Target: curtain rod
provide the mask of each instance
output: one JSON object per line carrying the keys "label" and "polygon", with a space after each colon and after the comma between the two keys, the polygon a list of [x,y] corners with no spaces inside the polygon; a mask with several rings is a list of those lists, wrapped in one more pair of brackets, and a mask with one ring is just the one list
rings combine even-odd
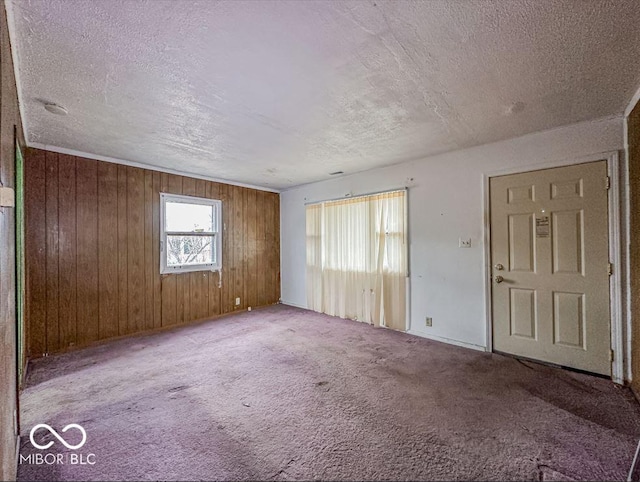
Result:
{"label": "curtain rod", "polygon": [[328,202],[339,201],[347,199],[351,199],[363,197],[371,196],[379,194],[384,194],[394,192],[404,191],[408,191],[408,187],[404,187],[400,188],[397,188],[386,190],[366,193],[354,195],[350,195],[342,197],[315,201],[305,202],[304,205],[310,205],[323,203]]}

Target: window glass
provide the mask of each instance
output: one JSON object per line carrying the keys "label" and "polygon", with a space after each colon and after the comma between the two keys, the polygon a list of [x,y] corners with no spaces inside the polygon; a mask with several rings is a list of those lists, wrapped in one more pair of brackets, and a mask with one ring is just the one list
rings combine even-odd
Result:
{"label": "window glass", "polygon": [[214,236],[197,236],[167,235],[167,266],[172,267],[184,265],[191,265],[208,264],[214,262]]}
{"label": "window glass", "polygon": [[161,216],[160,263],[160,273],[171,273],[202,271],[217,271],[222,269],[222,253],[221,218],[222,202],[218,200],[188,196],[161,193],[161,207],[163,215]]}
{"label": "window glass", "polygon": [[191,204],[180,202],[175,202],[167,201],[165,209],[166,220],[165,229],[168,232],[213,232],[216,221],[213,206],[198,204]]}

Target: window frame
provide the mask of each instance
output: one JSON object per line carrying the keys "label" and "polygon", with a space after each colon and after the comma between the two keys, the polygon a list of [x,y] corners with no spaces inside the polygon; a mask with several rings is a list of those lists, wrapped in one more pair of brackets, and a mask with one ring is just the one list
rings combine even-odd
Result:
{"label": "window frame", "polygon": [[[160,192],[160,274],[183,273],[202,271],[222,271],[222,230],[223,226],[222,217],[222,201],[217,199],[212,199],[186,195],[181,195]],[[216,256],[215,262],[211,263],[173,266],[168,266],[167,263],[168,254],[166,249],[167,245],[167,239],[169,235],[199,236],[208,237],[213,237]],[[210,206],[214,209],[214,224],[212,232],[188,232],[166,231],[166,202],[172,202]]]}

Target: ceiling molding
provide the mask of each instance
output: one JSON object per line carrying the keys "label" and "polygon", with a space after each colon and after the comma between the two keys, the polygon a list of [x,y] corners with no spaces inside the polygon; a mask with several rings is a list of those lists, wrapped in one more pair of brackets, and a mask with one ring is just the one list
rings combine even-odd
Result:
{"label": "ceiling molding", "polygon": [[640,87],[639,87],[634,94],[631,99],[624,113],[624,118],[628,117],[640,100]]}
{"label": "ceiling molding", "polygon": [[262,186],[239,182],[191,173],[184,171],[173,169],[164,168],[139,162],[125,160],[111,157],[88,153],[56,146],[37,143],[28,143],[28,147],[80,157],[95,160],[123,165],[171,174],[209,181],[270,192],[280,193],[280,190]]}
{"label": "ceiling molding", "polygon": [[28,133],[23,96],[22,92],[23,92],[20,74],[18,53],[15,29],[15,22],[14,18],[13,5],[11,0],[4,0],[9,39],[12,57],[14,74],[18,99],[18,105],[21,119],[23,134],[26,144],[29,145],[28,137]]}

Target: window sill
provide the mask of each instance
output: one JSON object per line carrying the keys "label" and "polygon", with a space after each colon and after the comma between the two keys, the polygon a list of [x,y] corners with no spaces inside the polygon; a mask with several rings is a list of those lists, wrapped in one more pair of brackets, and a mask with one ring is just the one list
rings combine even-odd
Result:
{"label": "window sill", "polygon": [[212,272],[221,271],[221,266],[205,265],[194,265],[192,266],[188,266],[176,268],[162,268],[160,272],[161,275],[178,274],[196,272]]}

